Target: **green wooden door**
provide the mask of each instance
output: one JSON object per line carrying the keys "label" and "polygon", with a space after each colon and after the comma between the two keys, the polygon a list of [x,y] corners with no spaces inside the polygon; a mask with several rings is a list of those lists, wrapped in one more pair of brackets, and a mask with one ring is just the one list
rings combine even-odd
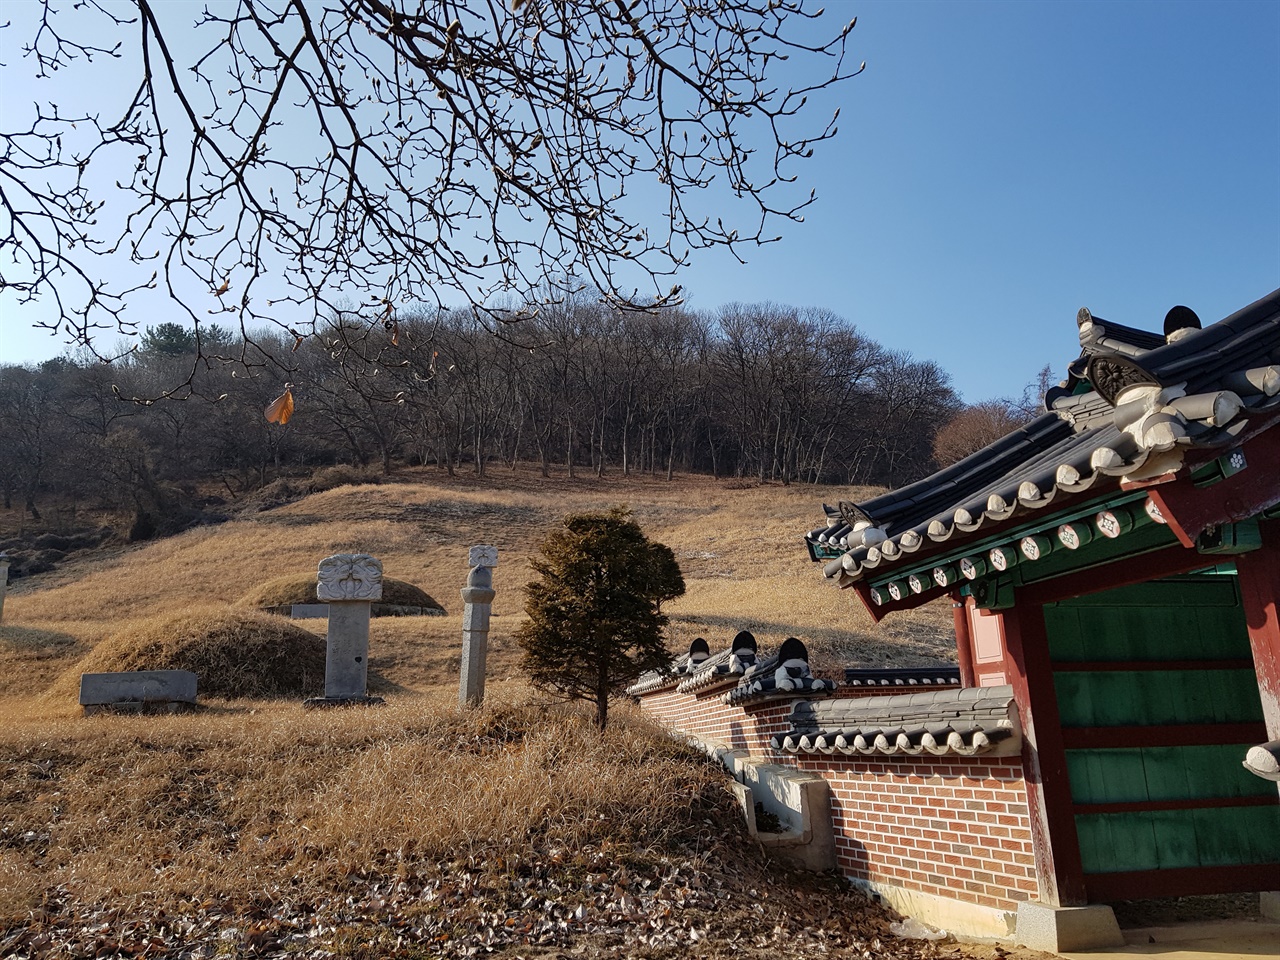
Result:
{"label": "green wooden door", "polygon": [[1234,575],[1212,575],[1156,581],[1051,604],[1044,608],[1081,857],[1089,899],[1094,901],[1271,888],[1280,872],[1280,806],[1275,785],[1250,774],[1240,764],[1248,747],[1267,739],[1245,622]]}

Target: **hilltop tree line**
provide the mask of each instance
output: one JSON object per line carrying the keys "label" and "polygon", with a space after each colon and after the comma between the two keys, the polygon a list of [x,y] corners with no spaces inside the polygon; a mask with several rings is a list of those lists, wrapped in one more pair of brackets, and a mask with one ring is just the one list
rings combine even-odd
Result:
{"label": "hilltop tree line", "polygon": [[[214,486],[227,498],[238,498],[282,476],[342,463],[389,473],[402,463],[480,474],[529,462],[547,474],[696,472],[785,483],[901,484],[932,470],[936,429],[960,408],[946,373],[935,364],[886,349],[831,312],[765,304],[732,304],[710,314],[681,309],[647,312],[621,310],[583,296],[553,304],[495,333],[471,311],[427,311],[371,325],[337,312],[318,336],[244,341],[213,324],[193,329],[169,322],[149,328],[135,352],[109,365],[65,356],[34,367],[0,367],[0,487],[6,509],[17,505],[35,517],[47,498],[163,514],[166,495]],[[297,411],[286,425],[267,423],[262,411],[290,383]],[[249,368],[208,358],[220,352],[261,357],[261,365]]]}

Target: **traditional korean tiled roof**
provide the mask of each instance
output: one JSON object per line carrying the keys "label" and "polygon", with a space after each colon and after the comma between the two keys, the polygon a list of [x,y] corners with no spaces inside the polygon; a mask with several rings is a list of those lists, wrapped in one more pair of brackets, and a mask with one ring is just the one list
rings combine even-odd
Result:
{"label": "traditional korean tiled roof", "polygon": [[631,696],[640,696],[658,692],[662,690],[675,687],[680,682],[680,677],[665,671],[650,671],[645,673],[633,684],[626,689],[626,693]]}
{"label": "traditional korean tiled roof", "polygon": [[757,663],[757,644],[754,636],[748,631],[741,631],[736,635],[730,648],[708,658],[688,675],[675,689],[680,693],[691,693],[708,690],[715,687],[735,683]]}
{"label": "traditional korean tiled roof", "polygon": [[[827,524],[805,535],[811,558],[824,563],[824,573],[844,585],[871,578],[882,580],[896,568],[914,565],[951,545],[997,533],[1004,524],[1120,487],[1121,481],[1149,479],[1214,459],[1280,418],[1280,294],[1280,289],[1203,330],[1193,312],[1181,306],[1168,312],[1165,336],[1111,323],[1082,310],[1077,319],[1082,351],[1063,384],[1046,394],[1047,413],[978,452],[922,480],[861,504],[826,506]],[[902,590],[934,586],[903,583]]]}
{"label": "traditional korean tiled roof", "polygon": [[855,687],[924,686],[959,686],[961,681],[959,667],[924,667],[904,668],[890,667],[888,668],[846,668],[844,674],[844,685]]}
{"label": "traditional korean tiled roof", "polygon": [[850,755],[969,756],[989,754],[1010,755],[1020,750],[1020,734],[1011,685],[911,693],[885,697],[841,698],[817,702],[799,701],[792,706],[789,731],[772,739],[774,749],[792,753],[813,753]]}
{"label": "traditional korean tiled roof", "polygon": [[632,685],[626,691],[629,695],[638,696],[677,686],[681,680],[700,667],[710,659],[710,649],[706,640],[698,636],[691,644],[689,651],[674,660],[668,668],[646,672]]}
{"label": "traditional korean tiled roof", "polygon": [[801,641],[793,637],[784,641],[777,654],[759,662],[747,670],[736,686],[721,698],[725,703],[733,705],[782,696],[811,695],[832,692],[836,686],[834,681],[813,677],[810,670],[807,650]]}
{"label": "traditional korean tiled roof", "polygon": [[757,661],[757,644],[754,636],[748,631],[740,631],[727,649],[712,655],[707,641],[700,637],[693,640],[689,652],[674,660],[669,668],[646,672],[627,691],[628,695],[639,696],[674,687],[679,693],[690,693],[737,682]]}

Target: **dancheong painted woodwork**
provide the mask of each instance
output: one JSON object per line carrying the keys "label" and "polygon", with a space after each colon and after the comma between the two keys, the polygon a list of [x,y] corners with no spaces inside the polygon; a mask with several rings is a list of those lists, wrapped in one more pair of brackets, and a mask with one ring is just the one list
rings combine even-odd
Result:
{"label": "dancheong painted woodwork", "polygon": [[[1280,873],[1280,796],[1266,764],[1250,767],[1245,756],[1272,758],[1280,728],[1280,290],[1207,327],[1185,306],[1168,311],[1163,335],[1104,320],[1083,309],[1077,319],[1081,350],[1063,383],[1046,394],[1044,415],[979,452],[922,480],[866,502],[827,509],[827,525],[805,535],[810,556],[840,587],[851,588],[875,619],[945,596],[955,604],[959,666],[965,685],[1011,683],[1023,736],[1022,756],[1038,882],[1036,898],[1050,905],[1277,888]],[[825,746],[831,737],[798,729],[795,744]]]}

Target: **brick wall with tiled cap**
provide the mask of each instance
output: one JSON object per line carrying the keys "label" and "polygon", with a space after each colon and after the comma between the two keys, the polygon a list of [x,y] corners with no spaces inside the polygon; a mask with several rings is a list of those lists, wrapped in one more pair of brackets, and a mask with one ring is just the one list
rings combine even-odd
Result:
{"label": "brick wall with tiled cap", "polygon": [[1035,898],[1037,886],[1022,767],[1019,758],[964,757],[855,757],[784,753],[769,746],[771,737],[787,733],[791,698],[730,707],[715,696],[699,697],[668,690],[641,697],[642,711],[675,731],[746,751],[753,757],[821,775],[830,783],[838,868],[849,879],[889,885],[1002,910],[1016,910],[1018,902]]}

